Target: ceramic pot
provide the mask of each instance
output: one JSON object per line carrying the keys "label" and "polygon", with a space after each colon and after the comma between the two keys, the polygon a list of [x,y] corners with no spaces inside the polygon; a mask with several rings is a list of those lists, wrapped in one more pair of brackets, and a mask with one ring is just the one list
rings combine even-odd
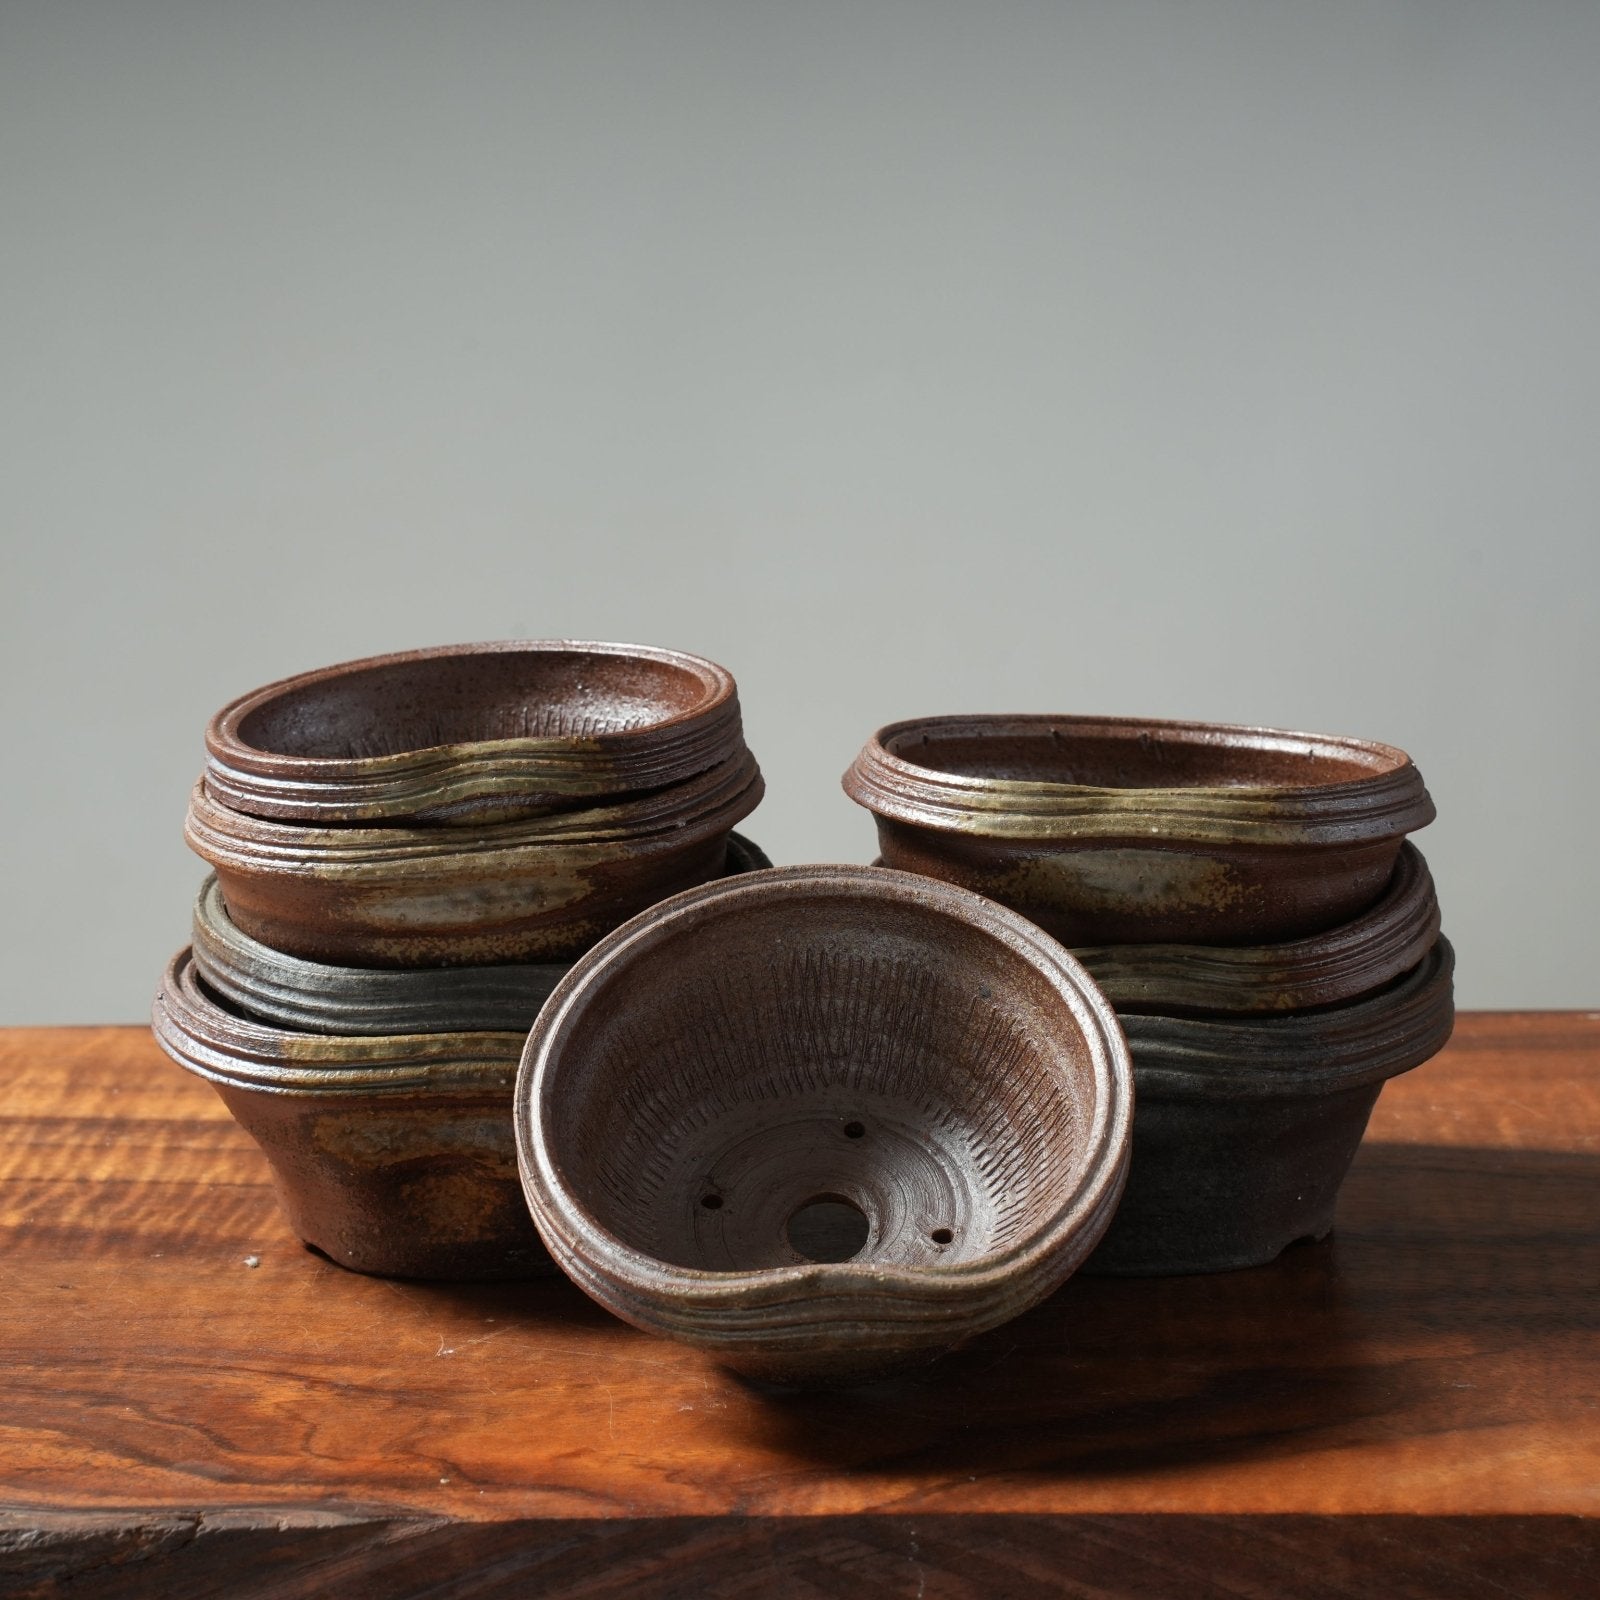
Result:
{"label": "ceramic pot", "polygon": [[1375,996],[1318,1013],[1239,1021],[1128,1015],[1122,1018],[1134,1062],[1137,1107],[1130,1174],[1119,1212],[1086,1270],[1135,1275],[1213,1272],[1266,1264],[1296,1241],[1322,1239],[1332,1227],[1337,1196],[1384,1082],[1434,1056],[1448,1040],[1453,1025],[1452,949],[1442,937],[1418,967]]}
{"label": "ceramic pot", "polygon": [[1063,1283],[1105,1229],[1121,1187],[1132,1108],[1126,1050],[1112,1012],[1068,954],[1017,915],[951,886],[871,867],[803,866],[761,872],[692,890],[637,917],[576,963],[539,1015],[523,1056],[516,1097],[518,1155],[530,1209],[555,1260],[590,1296],[635,1326],[687,1341],[749,1375],[804,1385],[851,1382],[919,1364],[1028,1308]]}
{"label": "ceramic pot", "polygon": [[1265,1013],[1308,1010],[1353,1000],[1383,987],[1422,962],[1439,935],[1440,915],[1433,881],[1420,852],[1408,842],[1401,849],[1391,881],[1376,905],[1336,928],[1303,939],[1267,945],[1227,946],[1150,944],[1075,948],[1074,952],[1120,1015],[1144,1011],[1165,1014]]}
{"label": "ceramic pot", "polygon": [[1349,920],[1376,902],[1391,877],[1403,836],[1432,820],[1435,811],[1416,768],[1402,751],[1368,741],[1211,724],[1049,716],[948,716],[892,724],[870,740],[844,778],[846,792],[875,814],[884,864],[956,882],[1017,909],[1070,946],[1155,942],[1252,944],[1301,938]]}
{"label": "ceramic pot", "polygon": [[215,799],[239,812],[296,823],[434,823],[479,825],[675,785],[739,755],[744,743],[734,679],[720,666],[689,654],[641,646],[564,641],[521,641],[452,646],[369,658],[301,674],[242,695],[219,712],[207,729],[207,788]]}
{"label": "ceramic pot", "polygon": [[[214,874],[203,885],[194,910],[192,951],[195,972],[207,989],[231,1009],[281,1028],[340,1034],[406,1034],[428,1032],[506,1030],[525,1035],[541,1006],[571,963],[390,970],[334,966],[285,955],[245,935],[229,918]],[[772,864],[754,843],[735,833],[729,836],[725,876],[768,867]]]}
{"label": "ceramic pot", "polygon": [[236,1120],[263,1149],[289,1221],[301,1238],[343,1267],[384,1276],[442,1279],[518,1278],[553,1270],[527,1215],[517,1177],[510,1111],[511,1092],[523,1038],[520,1033],[481,1032],[345,1038],[275,1029],[237,1015],[205,992],[186,949],[169,964],[152,1010],[157,1042],[182,1066],[211,1082]]}
{"label": "ceramic pot", "polygon": [[387,967],[569,962],[612,928],[654,902],[723,872],[729,831],[756,806],[763,792],[759,771],[747,750],[738,758],[666,790],[613,805],[472,827],[311,828],[252,817],[219,804],[201,781],[192,792],[185,840],[216,871],[230,918],[249,936],[287,954],[338,965]]}

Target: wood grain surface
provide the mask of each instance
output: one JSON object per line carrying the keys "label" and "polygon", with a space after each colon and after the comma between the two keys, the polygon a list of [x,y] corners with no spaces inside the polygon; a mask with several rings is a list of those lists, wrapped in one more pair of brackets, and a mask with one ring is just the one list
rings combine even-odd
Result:
{"label": "wood grain surface", "polygon": [[264,1162],[209,1089],[171,1065],[140,1028],[15,1030],[0,1037],[0,1371],[0,1593],[28,1595],[897,1595],[1555,1595],[1600,1593],[1600,1015],[1466,1015],[1445,1055],[1385,1090],[1329,1240],[1247,1273],[1151,1280],[1077,1279],[1037,1310],[912,1379],[822,1396],[764,1390],[613,1320],[566,1284],[428,1285],[356,1277],[305,1251],[278,1216]]}

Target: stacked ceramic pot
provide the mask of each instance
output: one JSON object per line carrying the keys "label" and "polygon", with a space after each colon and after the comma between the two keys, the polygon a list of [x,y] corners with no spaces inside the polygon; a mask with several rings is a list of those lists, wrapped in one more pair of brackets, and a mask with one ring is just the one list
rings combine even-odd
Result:
{"label": "stacked ceramic pot", "polygon": [[571,963],[611,930],[666,895],[767,862],[733,827],[760,802],[763,781],[744,740],[735,684],[728,672],[698,657],[646,647],[564,642],[475,644],[374,658],[305,674],[244,695],[223,709],[207,728],[207,765],[191,796],[185,838],[213,869],[195,905],[193,943],[170,963],[154,1006],[155,1033],[170,1055],[209,1080],[269,1157],[289,1216],[304,1240],[357,1270],[423,1277],[510,1276],[549,1268],[517,1184],[510,1095],[524,1038],[544,1000]]}
{"label": "stacked ceramic pot", "polygon": [[969,716],[899,723],[879,731],[844,777],[846,791],[875,814],[884,865],[949,880],[1015,908],[1076,952],[1114,1006],[1131,1048],[1137,1098],[1127,1192],[1090,1268],[1127,1273],[1210,1271],[1269,1262],[1291,1242],[1328,1233],[1338,1192],[1383,1082],[1436,1054],[1452,1027],[1451,957],[1426,864],[1405,835],[1431,822],[1435,810],[1412,761],[1394,747],[1366,741],[1218,725],[1043,716]]}

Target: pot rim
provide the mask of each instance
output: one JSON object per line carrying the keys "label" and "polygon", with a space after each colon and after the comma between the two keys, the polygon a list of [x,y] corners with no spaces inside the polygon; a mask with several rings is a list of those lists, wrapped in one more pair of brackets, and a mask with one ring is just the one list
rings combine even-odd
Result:
{"label": "pot rim", "polygon": [[[564,639],[480,641],[374,655],[293,674],[237,696],[213,716],[204,733],[209,765],[218,789],[243,808],[260,807],[264,815],[304,820],[394,816],[543,783],[553,796],[582,796],[657,787],[680,780],[726,757],[742,740],[736,683],[726,668],[697,655],[658,646]],[[242,729],[249,718],[285,695],[317,690],[346,678],[392,668],[512,655],[639,659],[675,669],[699,684],[699,697],[686,709],[639,726],[577,737],[556,735],[460,740],[371,756],[312,756],[272,750],[248,742]]]}
{"label": "pot rim", "polygon": [[152,1005],[152,1032],[167,1055],[198,1076],[225,1087],[308,1096],[436,1095],[442,1098],[485,1096],[498,1099],[509,1094],[524,1041],[523,1033],[491,1030],[379,1035],[329,1035],[279,1028],[236,1013],[203,989],[195,969],[191,947],[185,946],[168,961]]}
{"label": "pot rim", "polygon": [[[608,935],[574,965],[540,1013],[522,1055],[515,1100],[518,1159],[531,1209],[552,1254],[584,1288],[607,1303],[622,1301],[653,1326],[673,1328],[702,1342],[761,1338],[760,1312],[781,1310],[783,1328],[838,1321],[831,1296],[883,1298],[912,1312],[904,1335],[915,1339],[930,1310],[944,1310],[943,1324],[989,1325],[1015,1314],[1060,1284],[1088,1254],[1108,1223],[1126,1177],[1134,1099],[1130,1059],[1116,1016],[1081,967],[1061,945],[1016,913],[953,885],[883,868],[821,863],[777,868],[690,889],[656,905]],[[756,1270],[717,1271],[675,1266],[628,1245],[598,1221],[575,1193],[545,1144],[542,1111],[552,1095],[552,1066],[593,998],[617,967],[713,916],[736,914],[742,903],[791,897],[797,909],[808,899],[884,898],[976,926],[1042,974],[1062,1001],[1089,1051],[1097,1098],[1072,1186],[1050,1218],[1001,1252],[968,1262],[912,1267],[855,1262],[813,1262]],[[743,1328],[725,1321],[743,1313]],[[579,1237],[592,1248],[576,1250]]]}
{"label": "pot rim", "polygon": [[400,871],[449,875],[475,859],[480,875],[530,852],[613,861],[622,853],[630,856],[672,851],[730,829],[756,808],[764,794],[764,782],[753,756],[743,747],[738,756],[679,784],[623,804],[467,826],[311,826],[261,818],[225,805],[210,793],[203,775],[193,787],[183,835],[190,848],[215,867],[303,877],[390,875]]}
{"label": "pot rim", "polygon": [[[1434,805],[1411,758],[1397,747],[1369,740],[1245,725],[1157,719],[1023,713],[946,715],[902,720],[882,727],[869,739],[841,780],[847,795],[880,818],[928,829],[1015,841],[1126,840],[1140,845],[1169,841],[1280,846],[1369,842],[1404,835],[1434,820]],[[1298,786],[1282,784],[1119,787],[989,777],[931,769],[896,752],[895,745],[936,732],[975,738],[1044,737],[1080,734],[1159,736],[1187,746],[1256,749],[1352,762],[1367,768],[1371,776]]]}
{"label": "pot rim", "polygon": [[1138,1094],[1164,1099],[1316,1095],[1381,1083],[1421,1064],[1442,1049],[1453,1029],[1453,947],[1442,934],[1417,966],[1376,993],[1316,1012],[1248,1018],[1202,1018],[1130,1013],[1121,1019],[1134,1057]]}

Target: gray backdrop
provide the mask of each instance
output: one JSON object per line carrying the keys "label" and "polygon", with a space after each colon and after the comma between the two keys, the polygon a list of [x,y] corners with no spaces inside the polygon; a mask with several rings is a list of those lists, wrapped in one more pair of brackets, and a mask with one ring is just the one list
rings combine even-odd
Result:
{"label": "gray backdrop", "polygon": [[1425,836],[1471,1007],[1594,1004],[1596,588],[1600,565],[1600,6],[1586,3],[756,4],[0,3],[0,419],[7,934],[0,1022],[139,1019],[203,871],[179,838],[205,717],[236,692],[295,670],[380,650],[481,637],[560,635],[664,642],[709,654],[735,670],[771,795],[747,826],[778,860],[870,858],[873,830],[837,782],[867,732],[896,716],[966,709],[1092,711],[1240,720],[1384,738],[1415,754],[1441,810]]}

